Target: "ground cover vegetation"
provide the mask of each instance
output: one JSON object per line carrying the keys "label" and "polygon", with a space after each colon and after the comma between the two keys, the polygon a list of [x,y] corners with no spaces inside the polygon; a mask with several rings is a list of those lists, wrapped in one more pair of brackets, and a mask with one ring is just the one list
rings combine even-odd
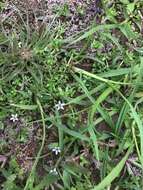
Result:
{"label": "ground cover vegetation", "polygon": [[100,190],[108,189],[125,190],[143,190],[143,75],[143,2],[138,0],[117,0],[113,1],[105,0],[48,0],[14,1],[0,1],[0,166],[0,189],[7,190]]}

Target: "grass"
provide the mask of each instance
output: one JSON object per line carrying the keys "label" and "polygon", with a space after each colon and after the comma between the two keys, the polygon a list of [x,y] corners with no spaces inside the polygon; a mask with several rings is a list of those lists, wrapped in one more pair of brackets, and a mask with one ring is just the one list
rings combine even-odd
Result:
{"label": "grass", "polygon": [[[142,85],[143,81],[142,22],[142,9],[143,3],[140,1],[122,1],[109,3],[111,2],[107,0],[103,0],[100,6],[101,11],[87,28],[67,37],[66,35],[67,25],[66,19],[69,20],[70,4],[53,11],[56,12],[50,21],[46,21],[46,17],[41,21],[38,20],[37,9],[30,10],[24,9],[24,5],[12,3],[12,7],[7,8],[7,2],[4,1],[0,3],[1,18],[0,25],[0,106],[0,188],[4,190],[42,190],[46,189],[53,190],[89,190],[119,189],[132,190],[141,190],[143,186],[142,178],[143,172],[143,96]],[[80,18],[85,14],[81,7],[76,8],[79,12]],[[44,10],[39,13],[44,15]],[[41,7],[38,7],[38,11],[41,11]],[[32,15],[33,20],[30,19]]]}

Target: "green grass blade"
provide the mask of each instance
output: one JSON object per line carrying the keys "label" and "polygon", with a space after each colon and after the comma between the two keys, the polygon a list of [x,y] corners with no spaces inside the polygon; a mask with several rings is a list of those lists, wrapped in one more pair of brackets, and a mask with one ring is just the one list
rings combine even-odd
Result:
{"label": "green grass blade", "polygon": [[94,131],[94,115],[100,103],[104,101],[107,97],[113,90],[113,89],[109,87],[109,88],[106,89],[99,97],[95,102],[93,106],[92,105],[91,113],[89,113],[88,125],[88,129],[92,142],[94,146],[94,149],[95,155],[98,161],[99,159],[99,153],[98,148],[97,139],[96,135]]}
{"label": "green grass blade", "polygon": [[10,104],[11,106],[24,110],[35,110],[39,107],[36,105],[28,105],[14,104]]}
{"label": "green grass blade", "polygon": [[59,144],[60,149],[63,150],[64,142],[64,132],[62,126],[62,122],[58,111],[56,111],[56,115],[57,121],[56,119],[55,125],[57,126],[58,130]]}
{"label": "green grass blade", "polygon": [[78,73],[80,73],[95,79],[109,84],[109,83],[114,84],[129,85],[131,85],[131,83],[119,82],[111,80],[106,79],[99,76],[95,74],[93,74],[82,69],[75,67],[73,67],[73,70]]}
{"label": "green grass blade", "polygon": [[[84,93],[83,95],[81,95],[77,97],[70,100],[69,101],[67,104],[80,104],[81,101],[87,97],[86,93],[85,95]],[[99,85],[95,88],[93,90],[89,91],[89,95],[91,96],[96,93],[100,91],[105,88],[105,85],[107,84],[101,84]]]}
{"label": "green grass blade", "polygon": [[100,160],[99,155],[98,145],[97,141],[97,137],[95,133],[94,128],[93,121],[92,123],[88,123],[88,129],[92,143],[93,143],[93,148],[94,146],[93,151],[97,160],[99,161]]}
{"label": "green grass blade", "polygon": [[102,73],[98,75],[98,76],[106,78],[111,77],[119,76],[123,75],[130,74],[130,72],[133,70],[130,68],[119,68],[115,70],[110,70],[107,72]]}
{"label": "green grass blade", "polygon": [[113,29],[118,27],[118,25],[116,24],[110,24],[108,25],[99,25],[94,27],[88,31],[86,32],[78,38],[74,40],[75,39],[70,38],[65,40],[65,42],[69,42],[70,44],[71,45],[76,43],[82,40],[87,38],[92,35],[96,32],[102,30],[106,30],[107,29],[108,30]]}
{"label": "green grass blade", "polygon": [[100,183],[91,190],[102,190],[110,185],[114,179],[118,177],[125,164],[126,161],[132,149],[132,146],[127,152],[126,154],[122,159],[117,165],[116,167],[112,169],[112,171],[100,182],[102,183]]}
{"label": "green grass blade", "polygon": [[[111,118],[107,112],[99,105],[97,106],[97,110],[108,124],[112,129],[113,127],[113,122]],[[85,93],[86,96],[88,97],[92,104],[95,104],[95,99],[93,98],[88,90],[80,78],[75,75],[73,75],[73,76],[80,85],[82,89]],[[96,89],[101,89],[97,87]],[[95,92],[95,89],[92,90]]]}
{"label": "green grass blade", "polygon": [[90,115],[90,121],[92,122],[94,119],[94,115],[97,109],[99,104],[103,102],[107,97],[109,94],[113,92],[113,88],[110,87],[105,90],[104,91],[98,98],[95,102],[93,106],[92,107]]}
{"label": "green grass blade", "polygon": [[80,139],[80,140],[89,142],[90,141],[89,138],[82,134],[76,131],[72,130],[68,128],[64,125],[62,125],[62,128],[64,132],[76,138],[76,139]]}
{"label": "green grass blade", "polygon": [[140,133],[139,137],[140,135],[140,155],[141,153],[140,161],[143,167],[143,124],[141,119],[139,115],[134,108],[127,98],[117,89],[115,89],[125,101],[128,105],[130,108],[132,115],[137,126],[139,130],[139,135]]}

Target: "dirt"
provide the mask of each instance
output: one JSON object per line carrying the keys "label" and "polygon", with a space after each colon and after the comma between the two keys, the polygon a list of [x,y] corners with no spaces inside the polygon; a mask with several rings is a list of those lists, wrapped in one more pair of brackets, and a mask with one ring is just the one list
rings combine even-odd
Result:
{"label": "dirt", "polygon": [[69,36],[85,29],[90,26],[92,22],[96,23],[100,23],[102,19],[101,20],[101,16],[103,12],[102,8],[101,1],[97,0],[28,0],[20,1],[14,0],[12,1],[8,0],[6,4],[6,6],[2,13],[0,15],[1,19],[6,18],[4,17],[10,18],[14,20],[19,22],[18,19],[18,15],[21,16],[26,22],[27,14],[29,18],[28,18],[30,25],[34,28],[38,27],[39,23],[49,23],[55,19],[55,23],[59,24],[59,22],[64,24],[65,32],[64,36]]}
{"label": "dirt", "polygon": [[68,7],[68,14],[66,15],[61,15],[59,18],[61,21],[66,23],[66,36],[70,36],[70,35],[83,30],[90,26],[90,24],[94,21],[98,23],[101,21],[100,16],[102,12],[101,3],[101,1],[97,0],[69,0],[62,0],[64,1],[56,0],[52,0],[47,2],[48,7],[47,11],[49,11],[50,10],[53,15],[53,12],[54,8],[58,6],[58,8],[61,4],[65,6],[67,5]]}

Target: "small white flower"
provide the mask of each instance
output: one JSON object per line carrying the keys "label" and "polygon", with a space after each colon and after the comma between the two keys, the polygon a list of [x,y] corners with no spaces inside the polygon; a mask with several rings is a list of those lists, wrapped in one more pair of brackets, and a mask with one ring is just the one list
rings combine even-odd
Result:
{"label": "small white flower", "polygon": [[19,42],[18,45],[19,48],[23,47],[22,46],[22,42]]}
{"label": "small white flower", "polygon": [[65,103],[63,101],[63,104],[60,100],[55,106],[55,108],[59,111],[60,110],[64,110]]}
{"label": "small white flower", "polygon": [[51,169],[49,173],[54,175],[58,175],[58,173],[56,169],[56,168],[52,169]]}
{"label": "small white flower", "polygon": [[18,115],[16,114],[12,114],[10,119],[13,123],[14,122],[18,121]]}
{"label": "small white flower", "polygon": [[52,152],[56,153],[54,154],[57,155],[61,152],[60,147],[56,147],[52,149]]}

